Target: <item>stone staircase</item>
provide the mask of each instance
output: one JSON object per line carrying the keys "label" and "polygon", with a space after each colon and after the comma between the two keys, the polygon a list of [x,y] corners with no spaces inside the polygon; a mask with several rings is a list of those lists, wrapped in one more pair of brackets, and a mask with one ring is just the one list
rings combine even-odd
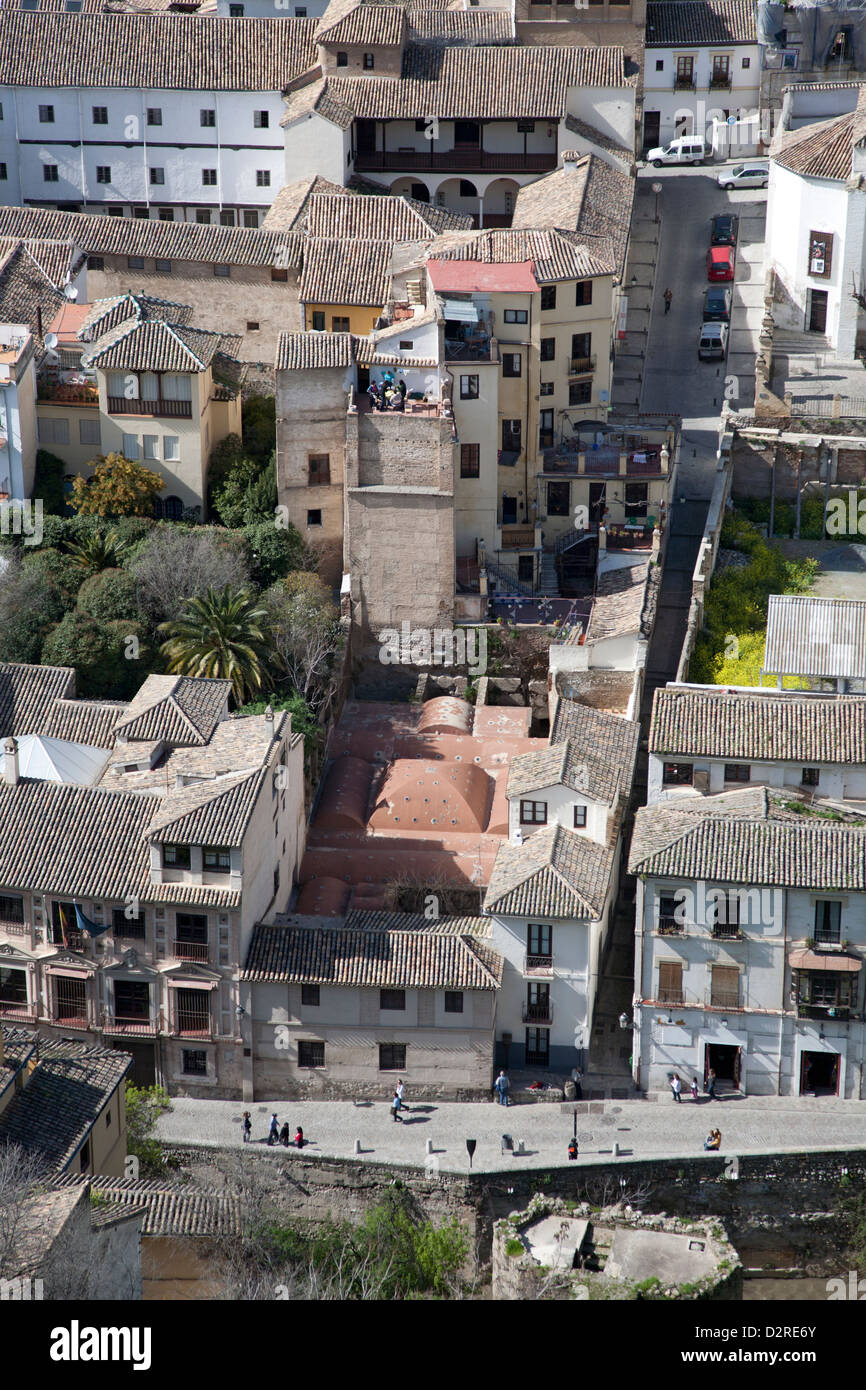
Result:
{"label": "stone staircase", "polygon": [[545,597],[559,597],[559,586],[554,554],[550,552],[543,552],[541,563],[538,586],[538,594]]}

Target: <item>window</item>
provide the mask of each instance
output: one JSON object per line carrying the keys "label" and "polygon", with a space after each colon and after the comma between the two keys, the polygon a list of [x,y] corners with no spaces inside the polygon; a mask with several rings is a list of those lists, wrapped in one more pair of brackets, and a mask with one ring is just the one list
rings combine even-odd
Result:
{"label": "window", "polygon": [[219,222],[221,226],[233,227],[235,224],[235,215],[233,210],[229,209],[222,209],[219,214]]}
{"label": "window", "polygon": [[159,435],[144,434],[142,438],[143,456],[145,460],[157,460],[159,456],[158,453]]}
{"label": "window", "polygon": [[195,223],[199,225],[211,225],[211,209],[196,209]]}
{"label": "window", "polygon": [[146,123],[149,126],[162,126],[162,112],[161,108],[147,108]]}
{"label": "window", "polygon": [[310,454],[308,458],[308,485],[313,486],[330,484],[330,459],[329,454]]}
{"label": "window", "polygon": [[549,1046],[550,1030],[546,1028],[527,1028],[525,1034],[525,1061],[528,1066],[547,1066],[549,1062]]}
{"label": "window", "polygon": [[231,274],[231,269],[230,265],[222,264],[215,264],[213,268],[214,276],[218,278],[230,278]]}
{"label": "window", "polygon": [[[156,271],[162,273],[171,273],[172,265],[171,260],[157,258],[155,264]],[[170,221],[174,219],[166,219]]]}
{"label": "window", "polygon": [[566,481],[552,481],[547,484],[547,516],[570,516],[570,484]]}
{"label": "window", "polygon": [[16,896],[0,895],[0,921],[5,923],[24,924],[24,909],[23,898]]}
{"label": "window", "polygon": [[576,285],[575,300],[576,306],[584,306],[592,304],[592,280],[578,282]]}
{"label": "window", "polygon": [[552,929],[549,925],[537,924],[529,924],[527,930],[527,967],[532,968],[533,964],[548,963],[552,962]]}
{"label": "window", "polygon": [[739,1007],[739,971],[737,967],[712,965],[711,972],[710,1006],[714,1007],[735,1009]]}
{"label": "window", "polygon": [[375,55],[372,53],[363,53],[363,66],[364,70],[374,70],[375,66]]}
{"label": "window", "polygon": [[414,340],[399,340],[399,350],[404,351],[413,351]]}
{"label": "window", "polygon": [[269,187],[271,179],[270,170],[256,170],[256,183],[257,187]]}
{"label": "window", "polygon": [[724,87],[730,87],[730,59],[728,55],[715,55],[712,59],[712,65],[711,86]]}
{"label": "window", "polygon": [[103,256],[88,256],[87,261],[87,265],[88,269],[96,271],[104,271],[105,267]]}
{"label": "window", "polygon": [[205,1050],[198,1050],[182,1049],[182,1070],[185,1075],[207,1075],[207,1056]]}
{"label": "window", "polygon": [[164,168],[158,167],[151,167],[149,171],[149,179],[151,185],[165,185],[165,175]]}
{"label": "window", "polygon": [[742,69],[750,69],[750,56],[742,57],[741,65]]}
{"label": "window", "polygon": [[190,869],[190,850],[187,845],[163,844],[162,849],[162,863],[164,868],[177,869]]}
{"label": "window", "polygon": [[245,11],[245,5],[240,3],[233,3],[229,5],[229,13],[230,17],[244,17]]}
{"label": "window", "polygon": [[43,180],[46,182],[58,182],[58,166],[54,164],[43,164]]}
{"label": "window", "polygon": [[39,105],[39,123],[54,123],[55,119],[54,105]]}
{"label": "window", "polygon": [[68,420],[61,418],[45,418],[39,417],[37,422],[38,426],[38,438],[41,443],[69,444],[69,425]]}
{"label": "window", "polygon": [[215,109],[208,108],[204,109],[200,109],[200,126],[203,128],[214,128],[216,123],[215,120]]}
{"label": "window", "polygon": [[542,397],[554,395],[555,386],[554,382],[540,382],[540,394]]}
{"label": "window", "polygon": [[750,782],[750,765],[746,764],[724,764],[724,780],[727,782]]}
{"label": "window", "polygon": [[109,184],[111,181],[111,166],[96,166],[96,182],[99,184]]}
{"label": "window", "polygon": [[303,1068],[310,1068],[325,1067],[325,1044],[321,1041],[298,1040],[298,1067]]}
{"label": "window", "polygon": [[528,322],[528,310],[506,309],[504,312],[504,319],[505,323],[524,324]]}
{"label": "window", "polygon": [[133,209],[133,218],[140,220],[148,220],[149,216],[149,210],[146,208],[137,208]]}
{"label": "window", "polygon": [[321,509],[308,509],[307,514],[307,527],[318,527],[322,526],[322,513]]}
{"label": "window", "polygon": [[84,1173],[88,1171],[90,1164],[90,1140],[87,1138],[80,1151],[80,1157],[79,1164],[80,1172]]}
{"label": "window", "polygon": [[513,378],[519,378],[521,375],[521,354],[516,354],[504,353],[502,359],[502,371],[504,377]]}
{"label": "window", "polygon": [[348,54],[345,52],[337,52],[336,59],[336,65],[338,68],[348,66]]}
{"label": "window", "polygon": [[143,271],[144,269],[144,258],[130,256],[132,257],[128,257],[128,270]]}
{"label": "window", "polygon": [[460,399],[479,399],[479,379],[478,375],[460,375]]}
{"label": "window", "polygon": [[541,291],[540,306],[542,310],[552,310],[556,308],[556,285],[550,286],[542,286]]}
{"label": "window", "polygon": [[101,446],[101,432],[99,419],[89,419],[83,418],[79,420],[79,441],[81,445],[96,446]]}
{"label": "window", "polygon": [[460,478],[478,478],[480,474],[480,447],[478,443],[461,445],[460,468]]}
{"label": "window", "polygon": [[520,824],[525,825],[545,825],[547,821],[547,803],[528,800],[520,800]]}
{"label": "window", "polygon": [[313,311],[312,316],[312,327],[313,331],[319,331],[324,332],[326,329],[325,315],[324,311]]}
{"label": "window", "polygon": [[689,88],[693,86],[693,78],[694,58],[690,56],[677,57],[677,69],[675,85],[678,87],[684,87]]}
{"label": "window", "polygon": [[587,821],[587,807],[584,805],[576,805],[574,808],[574,828],[585,828]]}
{"label": "window", "polygon": [[124,457],[131,460],[138,460],[140,455],[140,450],[138,436],[134,434],[124,433],[122,437],[122,449]]}
{"label": "window", "polygon": [[539,421],[540,421],[539,436],[539,445],[543,448],[552,448],[554,440],[554,411],[551,409],[540,410]]}
{"label": "window", "polygon": [[5,162],[0,162],[0,181],[6,180],[8,176],[7,173],[7,166]]}
{"label": "window", "polygon": [[555,338],[550,337],[546,338],[542,338],[540,344],[540,361],[553,361],[555,358],[556,346],[556,342]]}
{"label": "window", "polygon": [[811,767],[802,768],[802,776],[801,780],[803,786],[818,787],[820,778],[820,772],[819,768]]}
{"label": "window", "polygon": [[591,401],[592,395],[592,384],[591,380],[587,380],[576,382],[569,382],[569,406],[587,404]]}
{"label": "window", "polygon": [[459,182],[459,196],[462,198],[473,198],[478,196],[476,186],[470,181],[462,179]]}
{"label": "window", "polygon": [[332,324],[331,331],[335,333],[350,333],[350,319],[346,316],[332,316]]}
{"label": "window", "polygon": [[229,848],[215,847],[203,849],[203,864],[205,871],[213,873],[229,873],[231,866],[231,857]]}
{"label": "window", "polygon": [[320,1007],[320,986],[317,984],[302,984],[301,989],[301,1002],[303,1006],[316,1007]]}
{"label": "window", "polygon": [[406,1006],[405,995],[405,990],[401,989],[380,989],[380,1009],[384,1011],[405,1011]]}
{"label": "window", "polygon": [[449,1013],[457,1013],[462,1014],[464,1011],[464,997],[462,991],[446,991],[444,997],[444,1012]]}
{"label": "window", "polygon": [[658,58],[655,63],[655,71],[660,72],[664,70],[664,60]]}
{"label": "window", "polygon": [[125,909],[114,909],[112,913],[112,927],[113,935],[117,938],[145,940],[146,931],[145,916],[142,912],[133,917],[127,917]]}
{"label": "window", "polygon": [[833,234],[812,231],[809,235],[809,275],[817,277],[828,277],[831,273]]}
{"label": "window", "polygon": [[306,7],[295,7],[294,12],[295,17],[307,17],[307,11]]}
{"label": "window", "polygon": [[147,983],[127,980],[116,980],[114,986],[114,1009],[116,1018],[131,1020],[148,1020],[150,1015],[150,991]]}
{"label": "window", "polygon": [[92,109],[92,122],[96,125],[108,125],[108,114],[107,107],[103,106],[94,106]]}
{"label": "window", "polygon": [[27,1007],[26,971],[22,970],[4,967],[0,966],[0,1004]]}
{"label": "window", "polygon": [[818,900],[815,905],[815,942],[821,944],[831,944],[841,942],[841,902],[829,900]]}
{"label": "window", "polygon": [[678,934],[682,932],[684,924],[678,915],[678,906],[677,899],[670,895],[660,895],[658,899],[658,929],[661,934]]}
{"label": "window", "polygon": [[254,112],[254,128],[265,129],[269,127],[269,112],[266,110],[258,110]]}
{"label": "window", "polygon": [[682,980],[683,967],[681,962],[659,962],[659,981],[658,990],[659,1002],[663,1004],[679,1004],[683,1003]]}
{"label": "window", "polygon": [[165,435],[163,438],[163,459],[166,461],[179,461],[179,437],[175,436]]}
{"label": "window", "polygon": [[214,168],[202,168],[202,186],[216,186],[217,182],[217,170]]}
{"label": "window", "polygon": [[693,765],[680,763],[663,763],[663,785],[691,785],[693,778]]}
{"label": "window", "polygon": [[379,1069],[385,1071],[406,1071],[406,1044],[379,1044]]}

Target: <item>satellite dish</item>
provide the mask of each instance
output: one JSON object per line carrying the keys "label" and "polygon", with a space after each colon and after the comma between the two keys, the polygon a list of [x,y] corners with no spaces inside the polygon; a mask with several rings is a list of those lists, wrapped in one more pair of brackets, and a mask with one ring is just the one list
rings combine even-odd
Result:
{"label": "satellite dish", "polygon": [[64,295],[71,301],[77,300],[79,292],[77,288],[70,284],[64,288]]}
{"label": "satellite dish", "polygon": [[48,333],[44,340],[45,346],[49,351],[53,351],[58,346],[58,336],[54,333]]}

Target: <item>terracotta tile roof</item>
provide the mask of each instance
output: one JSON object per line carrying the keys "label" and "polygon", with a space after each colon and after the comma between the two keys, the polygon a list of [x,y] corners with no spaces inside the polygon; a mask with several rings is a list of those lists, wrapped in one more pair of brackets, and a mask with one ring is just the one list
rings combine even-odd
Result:
{"label": "terracotta tile roof", "polygon": [[794,793],[786,794],[761,787],[709,797],[695,796],[638,809],[629,857],[629,873],[766,886],[787,886],[801,889],[866,890],[866,817],[834,811],[821,816],[821,806],[810,806]]}
{"label": "terracotta tile roof", "polygon": [[646,47],[686,46],[746,44],[757,42],[754,0],[654,0],[649,0],[646,13]]}
{"label": "terracotta tile roof", "polygon": [[207,744],[221,719],[231,687],[230,681],[167,675],[149,675],[116,724],[116,733],[123,733],[128,740],[135,741],[163,738],[174,744]]}
{"label": "terracotta tile roof", "polygon": [[47,209],[0,206],[0,237],[37,238],[70,242],[89,254],[167,258],[172,261],[269,267],[278,265],[296,269],[301,260],[301,237],[296,233],[201,225],[188,222],[176,222],[62,212]]}
{"label": "terracotta tile roof", "polygon": [[406,28],[405,10],[400,6],[389,4],[372,4],[359,0],[347,5],[343,0],[332,0],[319,20],[315,35],[316,41],[324,46],[394,46],[403,44]]}
{"label": "terracotta tile roof", "polygon": [[82,365],[98,367],[103,370],[123,370],[180,373],[197,373],[205,371],[217,353],[227,356],[240,347],[240,338],[190,327],[157,319],[128,319],[103,334],[82,357]]}
{"label": "terracotta tile roof", "polygon": [[551,744],[569,741],[573,750],[573,760],[586,765],[580,767],[581,780],[587,784],[588,794],[612,806],[617,799],[629,795],[637,755],[640,727],[638,723],[579,702],[563,694],[558,703],[550,736]]}
{"label": "terracotta tile roof", "polygon": [[75,1187],[89,1182],[94,1193],[123,1210],[143,1213],[142,1234],[147,1236],[184,1237],[235,1234],[242,1230],[243,1216],[241,1199],[233,1195],[185,1184],[172,1185],[164,1180],[121,1179],[114,1176],[95,1176],[91,1178],[69,1177],[64,1180]]}
{"label": "terracotta tile roof", "polygon": [[459,48],[409,44],[404,53],[401,78],[328,78],[328,90],[359,119],[415,119],[420,114],[436,114],[440,120],[461,119],[515,119],[514,92],[520,92],[520,115],[529,118],[558,120],[564,117],[567,91],[575,87],[621,87],[627,84],[623,48],[611,46],[581,47],[573,46]]}
{"label": "terracotta tile roof", "polygon": [[281,127],[285,127],[314,113],[318,114],[341,130],[349,130],[354,119],[354,114],[350,106],[335,93],[327,79],[319,78],[300,87],[288,94],[285,99],[285,110],[280,122]]}
{"label": "terracotta tile roof", "polygon": [[348,190],[317,175],[283,186],[278,192],[261,225],[263,231],[285,231],[302,230],[312,196],[322,194],[351,197]]}
{"label": "terracotta tile roof", "polygon": [[180,22],[171,15],[63,14],[24,13],[0,11],[0,85],[48,87],[103,87],[219,91],[279,91],[316,62],[315,19],[280,18],[247,20],[191,16]]}
{"label": "terracotta tile roof", "polygon": [[240,771],[171,791],[164,797],[148,828],[148,839],[153,843],[191,844],[230,847],[240,847],[268,771],[264,766],[251,771]]}
{"label": "terracotta tile roof", "polygon": [[25,248],[24,243],[10,243],[0,263],[0,322],[27,324],[35,334],[40,313],[44,327],[51,322],[66,301],[63,295],[51,282]]}
{"label": "terracotta tile roof", "polygon": [[189,323],[193,310],[188,306],[144,294],[127,293],[122,295],[99,299],[92,303],[79,328],[78,337],[83,342],[94,341],[112,328],[132,320],[139,321],[158,320],[179,325]]}
{"label": "terracotta tile roof", "polygon": [[648,746],[652,753],[757,760],[788,760],[803,764],[837,763],[866,764],[866,697],[828,697],[755,695],[698,689],[659,688],[655,693]]}
{"label": "terracotta tile roof", "polygon": [[125,702],[113,702],[66,699],[58,699],[53,702],[48,714],[45,730],[46,736],[106,749],[112,748],[114,744],[114,729],[118,719],[127,707]]}
{"label": "terracotta tile roof", "polygon": [[555,230],[541,230],[507,229],[445,234],[434,241],[428,249],[430,259],[455,259],[476,261],[491,264],[508,264],[532,262],[537,280],[541,282],[575,279],[614,273],[615,264],[607,247],[590,248],[577,237]]}
{"label": "terracotta tile roof", "polygon": [[598,919],[603,911],[613,865],[613,850],[610,844],[603,846],[578,833],[555,824],[534,832],[519,846],[506,841],[500,845],[484,902],[484,911],[500,915],[574,919]]}
{"label": "terracotta tile roof", "polygon": [[599,147],[606,150],[620,158],[632,161],[634,157],[634,151],[624,144],[603,133],[595,126],[569,113],[565,118],[565,128],[571,132],[582,136]]}
{"label": "terracotta tile roof", "polygon": [[[523,186],[518,192],[512,222],[513,230],[548,227],[576,234],[578,244],[585,239],[587,251],[594,256],[606,255],[620,278],[623,274],[629,238],[635,189],[634,176],[609,164],[598,156],[588,154],[578,158],[568,159],[561,169]],[[575,153],[566,150],[564,158]]]}
{"label": "terracotta tile roof", "polygon": [[468,933],[474,936],[490,937],[492,933],[490,917],[476,916],[446,916],[430,919],[421,914],[375,909],[353,909],[346,914],[345,924],[347,928],[371,931],[405,931],[409,930],[462,935]]}
{"label": "terracotta tile roof", "polygon": [[[15,1143],[27,1152],[36,1154],[53,1167],[63,1169],[80,1150],[101,1111],[122,1081],[132,1064],[132,1057],[120,1051],[80,1043],[40,1038],[37,1065],[0,1116],[0,1143]],[[19,1030],[3,1028],[3,1036],[19,1034]],[[34,1036],[21,1032],[23,1039]]]}
{"label": "terracotta tile roof", "polygon": [[657,568],[646,561],[599,574],[586,637],[589,643],[642,632],[642,618],[650,597],[650,591],[658,582]]}
{"label": "terracotta tile roof", "polygon": [[278,342],[275,366],[276,371],[288,370],[292,371],[337,368],[346,368],[354,362],[353,335],[347,333],[302,332],[298,333],[281,333]]}
{"label": "terracotta tile roof", "polygon": [[73,699],[75,691],[75,673],[74,669],[9,663],[0,663],[0,737],[29,734],[49,734],[49,725],[54,705],[58,698]]}
{"label": "terracotta tile roof", "polygon": [[[9,252],[22,243],[26,255],[54,288],[61,289],[77,272],[83,263],[83,258],[68,240],[45,238],[20,238],[16,236],[5,236],[0,239],[0,258],[4,259]],[[64,306],[69,307],[69,301],[64,300]]]}
{"label": "terracotta tile roof", "polygon": [[810,124],[798,130],[780,132],[773,141],[770,154],[778,164],[800,175],[831,180],[845,181],[852,175],[854,147],[861,148],[866,140],[866,83],[859,86],[856,109],[840,117]]}
{"label": "terracotta tile roof", "polygon": [[408,35],[409,41],[421,43],[446,43],[450,46],[484,46],[502,44],[514,44],[518,42],[513,16],[509,9],[491,9],[451,10],[432,8],[410,12]]}
{"label": "terracotta tile roof", "polygon": [[382,197],[355,195],[341,197],[314,195],[309,200],[305,231],[310,238],[406,241],[425,240],[440,232],[471,228],[472,218],[399,197]]}
{"label": "terracotta tile roof", "polygon": [[241,980],[257,982],[293,982],[328,984],[346,987],[481,990],[499,989],[502,979],[503,959],[468,932],[462,935],[433,931],[394,931],[256,926]]}
{"label": "terracotta tile roof", "polygon": [[388,298],[389,272],[393,243],[389,240],[371,240],[348,243],[344,240],[321,238],[308,238],[305,243],[303,268],[299,279],[298,296],[303,304],[359,305],[380,308]]}

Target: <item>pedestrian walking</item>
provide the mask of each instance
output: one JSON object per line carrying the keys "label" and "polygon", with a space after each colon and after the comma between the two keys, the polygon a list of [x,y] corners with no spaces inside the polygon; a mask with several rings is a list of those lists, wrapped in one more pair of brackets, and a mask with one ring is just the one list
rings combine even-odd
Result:
{"label": "pedestrian walking", "polygon": [[577,1067],[573,1067],[571,1074],[571,1078],[575,1087],[575,1100],[582,1100],[582,1071]]}
{"label": "pedestrian walking", "polygon": [[279,1135],[280,1142],[284,1147],[288,1147],[290,1134],[288,1122],[284,1122]]}
{"label": "pedestrian walking", "polygon": [[681,1103],[681,1095],[682,1085],[679,1076],[675,1074],[670,1081],[673,1098],[676,1103]]}
{"label": "pedestrian walking", "polygon": [[276,1113],[272,1113],[267,1141],[269,1147],[279,1140],[279,1126]]}
{"label": "pedestrian walking", "polygon": [[396,1088],[396,1094],[399,1096],[401,1108],[402,1109],[404,1105],[404,1084],[401,1078],[398,1081]]}
{"label": "pedestrian walking", "polygon": [[392,1119],[396,1122],[400,1120],[399,1112],[401,1104],[400,1098],[398,1093],[395,1089],[391,1104],[392,1114]]}
{"label": "pedestrian walking", "polygon": [[243,1112],[242,1121],[242,1132],[243,1142],[246,1143],[250,1142],[252,1125],[251,1122],[250,1112]]}
{"label": "pedestrian walking", "polygon": [[669,313],[671,306],[673,296],[670,288],[666,288],[663,295],[665,307],[664,312],[666,316]]}
{"label": "pedestrian walking", "polygon": [[303,1148],[305,1142],[302,1128],[298,1125],[294,1139],[295,1146],[299,1149]]}
{"label": "pedestrian walking", "polygon": [[494,1089],[497,1093],[498,1098],[498,1102],[502,1105],[508,1106],[509,1102],[508,1096],[509,1082],[504,1070],[501,1070],[494,1084]]}
{"label": "pedestrian walking", "polygon": [[711,1068],[709,1071],[706,1086],[706,1091],[709,1098],[714,1099],[715,1092],[716,1076],[715,1071]]}
{"label": "pedestrian walking", "polygon": [[698,1102],[698,1082],[697,1077],[693,1077],[691,1085],[691,1094],[694,1102]]}

